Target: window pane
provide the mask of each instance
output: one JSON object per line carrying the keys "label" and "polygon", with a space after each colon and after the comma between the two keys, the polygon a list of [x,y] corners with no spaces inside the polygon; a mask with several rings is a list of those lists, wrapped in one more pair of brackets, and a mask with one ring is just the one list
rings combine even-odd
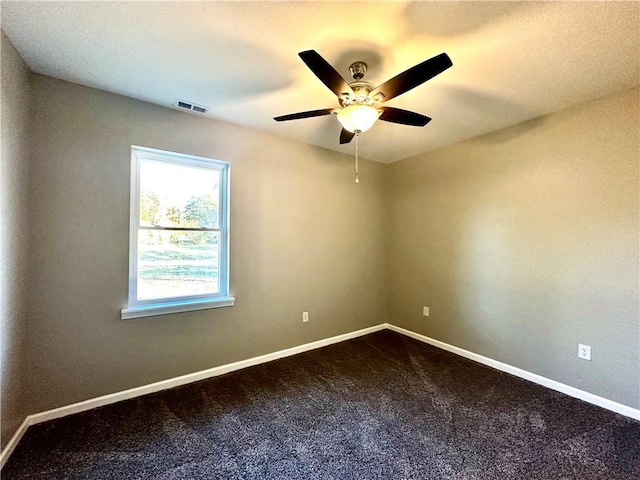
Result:
{"label": "window pane", "polygon": [[205,168],[143,159],[140,164],[140,225],[144,226],[157,225],[168,227],[200,227],[219,228],[219,191],[220,171],[216,169]]}
{"label": "window pane", "polygon": [[219,254],[220,236],[219,232],[162,231],[138,230],[138,275],[137,300],[143,300],[219,293]]}

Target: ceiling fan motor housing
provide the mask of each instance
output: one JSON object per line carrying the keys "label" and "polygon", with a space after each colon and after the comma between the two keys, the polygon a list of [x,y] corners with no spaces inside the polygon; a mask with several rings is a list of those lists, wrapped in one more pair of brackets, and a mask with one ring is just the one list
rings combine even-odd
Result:
{"label": "ceiling fan motor housing", "polygon": [[348,93],[343,93],[339,99],[339,104],[343,107],[354,104],[373,105],[381,100],[377,95],[373,98],[370,97],[370,93],[376,88],[371,83],[363,81],[356,81],[349,84],[354,94]]}
{"label": "ceiling fan motor housing", "polygon": [[342,107],[348,106],[353,104],[366,105],[371,106],[382,101],[384,97],[382,94],[378,94],[371,98],[370,93],[376,88],[370,83],[362,80],[368,68],[366,62],[358,61],[351,64],[349,68],[351,74],[355,80],[354,82],[348,83],[354,93],[344,93],[338,98]]}

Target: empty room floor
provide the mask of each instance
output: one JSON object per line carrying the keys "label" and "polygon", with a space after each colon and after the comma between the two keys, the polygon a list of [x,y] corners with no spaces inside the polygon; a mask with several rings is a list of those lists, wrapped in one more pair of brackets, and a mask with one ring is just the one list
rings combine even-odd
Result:
{"label": "empty room floor", "polygon": [[30,427],[1,473],[3,479],[425,479],[640,479],[640,422],[628,418],[490,368],[387,330],[214,378],[107,406]]}

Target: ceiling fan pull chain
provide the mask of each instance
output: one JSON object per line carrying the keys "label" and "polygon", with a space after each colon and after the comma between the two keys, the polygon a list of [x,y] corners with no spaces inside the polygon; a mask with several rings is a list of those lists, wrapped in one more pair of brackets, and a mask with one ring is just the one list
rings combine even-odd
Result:
{"label": "ceiling fan pull chain", "polygon": [[360,131],[356,129],[355,134],[356,145],[355,152],[355,165],[354,169],[355,175],[355,183],[359,183],[359,179],[358,175],[359,171],[359,135]]}

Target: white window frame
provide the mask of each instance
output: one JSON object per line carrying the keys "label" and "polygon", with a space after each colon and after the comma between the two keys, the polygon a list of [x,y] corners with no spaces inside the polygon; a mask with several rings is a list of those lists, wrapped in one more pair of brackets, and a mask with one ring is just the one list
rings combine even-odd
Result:
{"label": "white window frame", "polygon": [[[233,306],[236,299],[229,294],[229,210],[230,188],[230,165],[226,162],[189,155],[136,146],[131,147],[131,184],[129,262],[129,304],[121,312],[122,319],[126,319],[152,316],[222,307]],[[172,231],[176,229],[168,227],[140,227],[140,165],[143,160],[150,160],[179,165],[215,170],[219,171],[219,224],[217,228],[198,228],[193,230],[219,232],[219,293],[144,300],[137,300],[138,273],[138,235],[140,230]],[[179,230],[192,230],[189,228],[179,228]]]}

